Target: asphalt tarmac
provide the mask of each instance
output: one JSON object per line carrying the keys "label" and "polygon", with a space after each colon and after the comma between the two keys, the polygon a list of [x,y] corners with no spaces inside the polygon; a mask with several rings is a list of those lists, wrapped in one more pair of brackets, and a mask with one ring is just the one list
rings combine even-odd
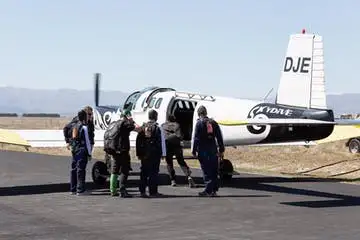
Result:
{"label": "asphalt tarmac", "polygon": [[[171,187],[164,166],[161,170],[159,191],[164,194],[164,198],[144,199],[138,197],[138,167],[134,162],[132,166],[134,170],[129,180],[131,194],[135,198],[123,199],[110,197],[107,187],[99,188],[92,184],[90,172],[93,161],[88,166],[88,187],[93,193],[89,196],[73,196],[68,193],[69,166],[70,160],[66,157],[49,156],[38,154],[0,151],[0,239],[80,239],[165,239],[169,240],[184,239],[278,239],[343,239],[360,239],[359,221],[360,217],[360,186],[349,184],[343,184],[328,180],[314,179],[301,179],[271,177],[242,174],[235,176],[231,183],[221,187],[218,198],[201,198],[196,195],[202,188],[187,189],[182,172],[178,170],[180,185],[176,187]],[[202,184],[201,171],[193,170],[197,183]]]}

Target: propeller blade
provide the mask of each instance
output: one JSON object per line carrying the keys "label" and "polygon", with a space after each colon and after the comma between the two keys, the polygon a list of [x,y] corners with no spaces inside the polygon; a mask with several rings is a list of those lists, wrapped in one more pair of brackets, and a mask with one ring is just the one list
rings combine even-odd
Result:
{"label": "propeller blade", "polygon": [[95,76],[95,106],[98,107],[99,105],[99,93],[100,95],[99,91],[100,77],[100,73],[96,73]]}

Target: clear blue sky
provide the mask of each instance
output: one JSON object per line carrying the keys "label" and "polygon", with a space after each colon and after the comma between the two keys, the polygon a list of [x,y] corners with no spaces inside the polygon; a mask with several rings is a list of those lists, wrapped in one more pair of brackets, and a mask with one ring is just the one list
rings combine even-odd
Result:
{"label": "clear blue sky", "polygon": [[[60,1],[40,0],[27,1],[1,0],[0,4],[1,50],[0,60],[1,68],[1,85],[51,89],[60,88],[93,89],[93,73],[99,72],[103,73],[102,89],[129,92],[150,85],[166,86],[182,90],[240,97],[262,97],[271,88],[277,89],[284,56],[290,34],[298,32],[303,28],[323,36],[325,49],[326,84],[327,92],[359,92],[360,84],[358,75],[360,50],[359,13],[360,1],[315,1],[223,0],[188,0],[178,1],[162,0],[142,1],[130,0],[126,1],[64,0]],[[200,81],[208,81],[205,86]]]}

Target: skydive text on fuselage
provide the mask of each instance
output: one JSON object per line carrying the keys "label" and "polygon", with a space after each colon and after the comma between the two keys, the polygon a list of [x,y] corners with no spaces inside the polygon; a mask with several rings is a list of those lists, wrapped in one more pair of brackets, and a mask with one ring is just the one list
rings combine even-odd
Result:
{"label": "skydive text on fuselage", "polygon": [[278,107],[260,106],[256,107],[251,111],[251,117],[255,117],[253,116],[261,113],[277,114],[280,115],[291,116],[293,112],[293,110],[289,109],[282,108]]}

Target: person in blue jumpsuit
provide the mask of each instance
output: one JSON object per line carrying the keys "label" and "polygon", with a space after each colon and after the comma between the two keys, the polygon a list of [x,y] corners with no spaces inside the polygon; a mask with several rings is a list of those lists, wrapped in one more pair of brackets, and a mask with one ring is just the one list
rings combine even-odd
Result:
{"label": "person in blue jumpsuit", "polygon": [[195,126],[194,133],[194,139],[193,143],[192,152],[193,156],[198,158],[202,169],[205,186],[205,189],[199,193],[199,196],[216,196],[219,188],[218,174],[219,168],[219,160],[223,158],[224,152],[225,150],[221,130],[217,122],[207,116],[207,109],[203,106],[198,107],[198,119]]}
{"label": "person in blue jumpsuit", "polygon": [[82,110],[78,114],[78,119],[79,119],[78,123],[74,126],[72,134],[72,138],[70,141],[71,149],[73,157],[71,165],[71,169],[70,188],[72,194],[82,195],[86,194],[85,189],[86,169],[88,161],[91,159],[92,153],[92,147],[90,139],[89,134],[87,123],[87,115],[86,111]]}

